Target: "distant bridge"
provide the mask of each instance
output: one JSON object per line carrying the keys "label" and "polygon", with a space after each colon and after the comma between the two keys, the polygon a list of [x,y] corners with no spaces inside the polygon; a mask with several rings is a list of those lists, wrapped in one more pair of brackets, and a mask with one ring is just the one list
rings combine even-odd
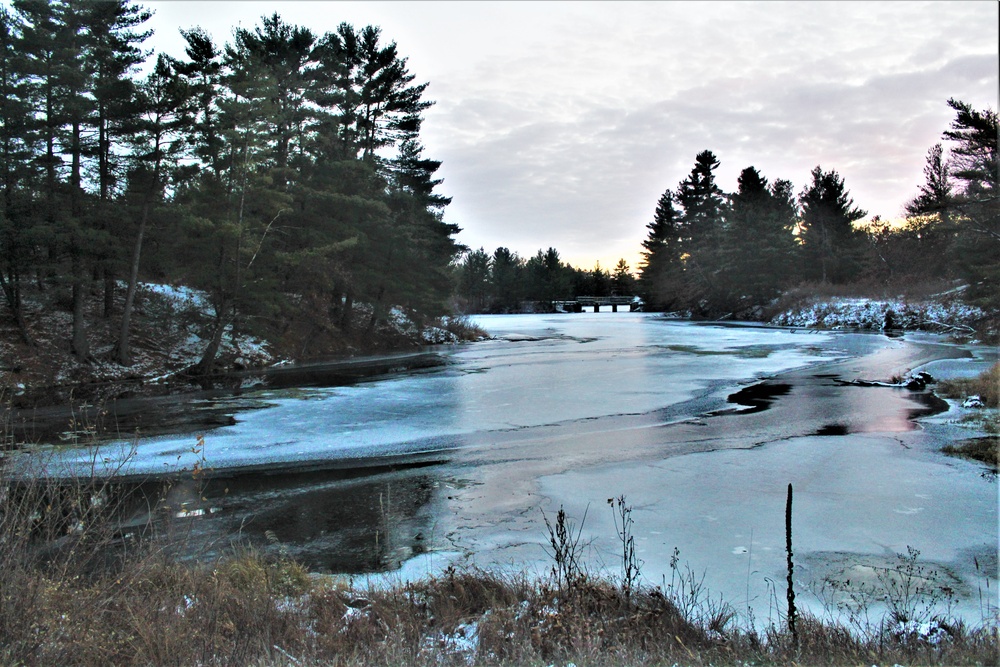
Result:
{"label": "distant bridge", "polygon": [[642,310],[643,302],[638,297],[632,296],[578,296],[571,300],[559,300],[551,302],[558,312],[582,312],[584,307],[593,307],[594,312],[600,312],[601,307],[610,307],[612,312],[617,312],[620,306],[628,306],[630,312]]}

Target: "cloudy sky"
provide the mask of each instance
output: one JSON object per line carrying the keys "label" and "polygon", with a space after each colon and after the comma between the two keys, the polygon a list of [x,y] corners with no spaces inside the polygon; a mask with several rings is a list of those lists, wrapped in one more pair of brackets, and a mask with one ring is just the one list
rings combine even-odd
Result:
{"label": "cloudy sky", "polygon": [[924,157],[954,116],[945,101],[951,96],[981,108],[998,108],[998,4],[994,2],[383,2],[200,2],[143,2],[154,11],[152,48],[180,57],[184,50],[177,28],[204,27],[220,42],[228,41],[234,26],[253,28],[262,15],[276,11],[287,21],[323,34],[345,21],[357,27],[376,25],[395,43],[435,106],[427,112],[422,136],[427,156],[443,161],[441,193],[454,197],[444,217],[464,228],[458,239],[472,248],[505,246],[527,257],[552,245],[573,265],[611,267],[623,256],[633,269],[658,197],[687,176],[699,151],[709,148],[721,159],[717,182],[726,191],[734,190],[740,170],[753,165],[767,177],[790,179],[800,191],[815,165],[839,171],[858,206],[882,217],[896,217],[923,180]]}

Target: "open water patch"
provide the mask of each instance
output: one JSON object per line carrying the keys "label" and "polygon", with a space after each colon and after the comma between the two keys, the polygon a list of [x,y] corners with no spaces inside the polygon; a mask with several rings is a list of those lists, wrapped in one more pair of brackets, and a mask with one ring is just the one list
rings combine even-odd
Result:
{"label": "open water patch", "polygon": [[836,423],[834,424],[827,424],[816,430],[812,435],[821,436],[845,436],[853,433],[849,426],[845,424]]}
{"label": "open water patch", "polygon": [[759,412],[768,409],[778,397],[786,395],[791,391],[791,385],[786,383],[778,383],[766,381],[755,385],[748,386],[728,396],[726,401],[749,408],[743,412]]}
{"label": "open water patch", "polygon": [[774,351],[774,347],[765,345],[756,345],[744,346],[732,349],[706,349],[692,345],[680,344],[671,344],[653,347],[660,347],[669,351],[700,356],[734,356],[747,359],[767,359]]}

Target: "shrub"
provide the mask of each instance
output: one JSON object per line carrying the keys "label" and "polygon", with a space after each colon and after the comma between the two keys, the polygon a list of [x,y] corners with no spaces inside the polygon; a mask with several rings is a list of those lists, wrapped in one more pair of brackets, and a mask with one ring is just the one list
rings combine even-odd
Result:
{"label": "shrub", "polygon": [[987,407],[995,408],[1000,407],[1000,361],[977,377],[942,381],[939,385],[938,390],[941,394],[949,398],[962,399],[977,394]]}

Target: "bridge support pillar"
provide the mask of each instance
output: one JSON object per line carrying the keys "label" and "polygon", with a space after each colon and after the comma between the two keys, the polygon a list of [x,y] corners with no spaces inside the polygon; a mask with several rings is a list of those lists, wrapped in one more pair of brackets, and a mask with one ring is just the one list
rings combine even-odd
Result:
{"label": "bridge support pillar", "polygon": [[594,305],[594,312],[596,313],[600,312],[600,304],[595,302]]}
{"label": "bridge support pillar", "polygon": [[615,313],[618,311],[618,308],[617,304],[612,304],[612,312]]}

